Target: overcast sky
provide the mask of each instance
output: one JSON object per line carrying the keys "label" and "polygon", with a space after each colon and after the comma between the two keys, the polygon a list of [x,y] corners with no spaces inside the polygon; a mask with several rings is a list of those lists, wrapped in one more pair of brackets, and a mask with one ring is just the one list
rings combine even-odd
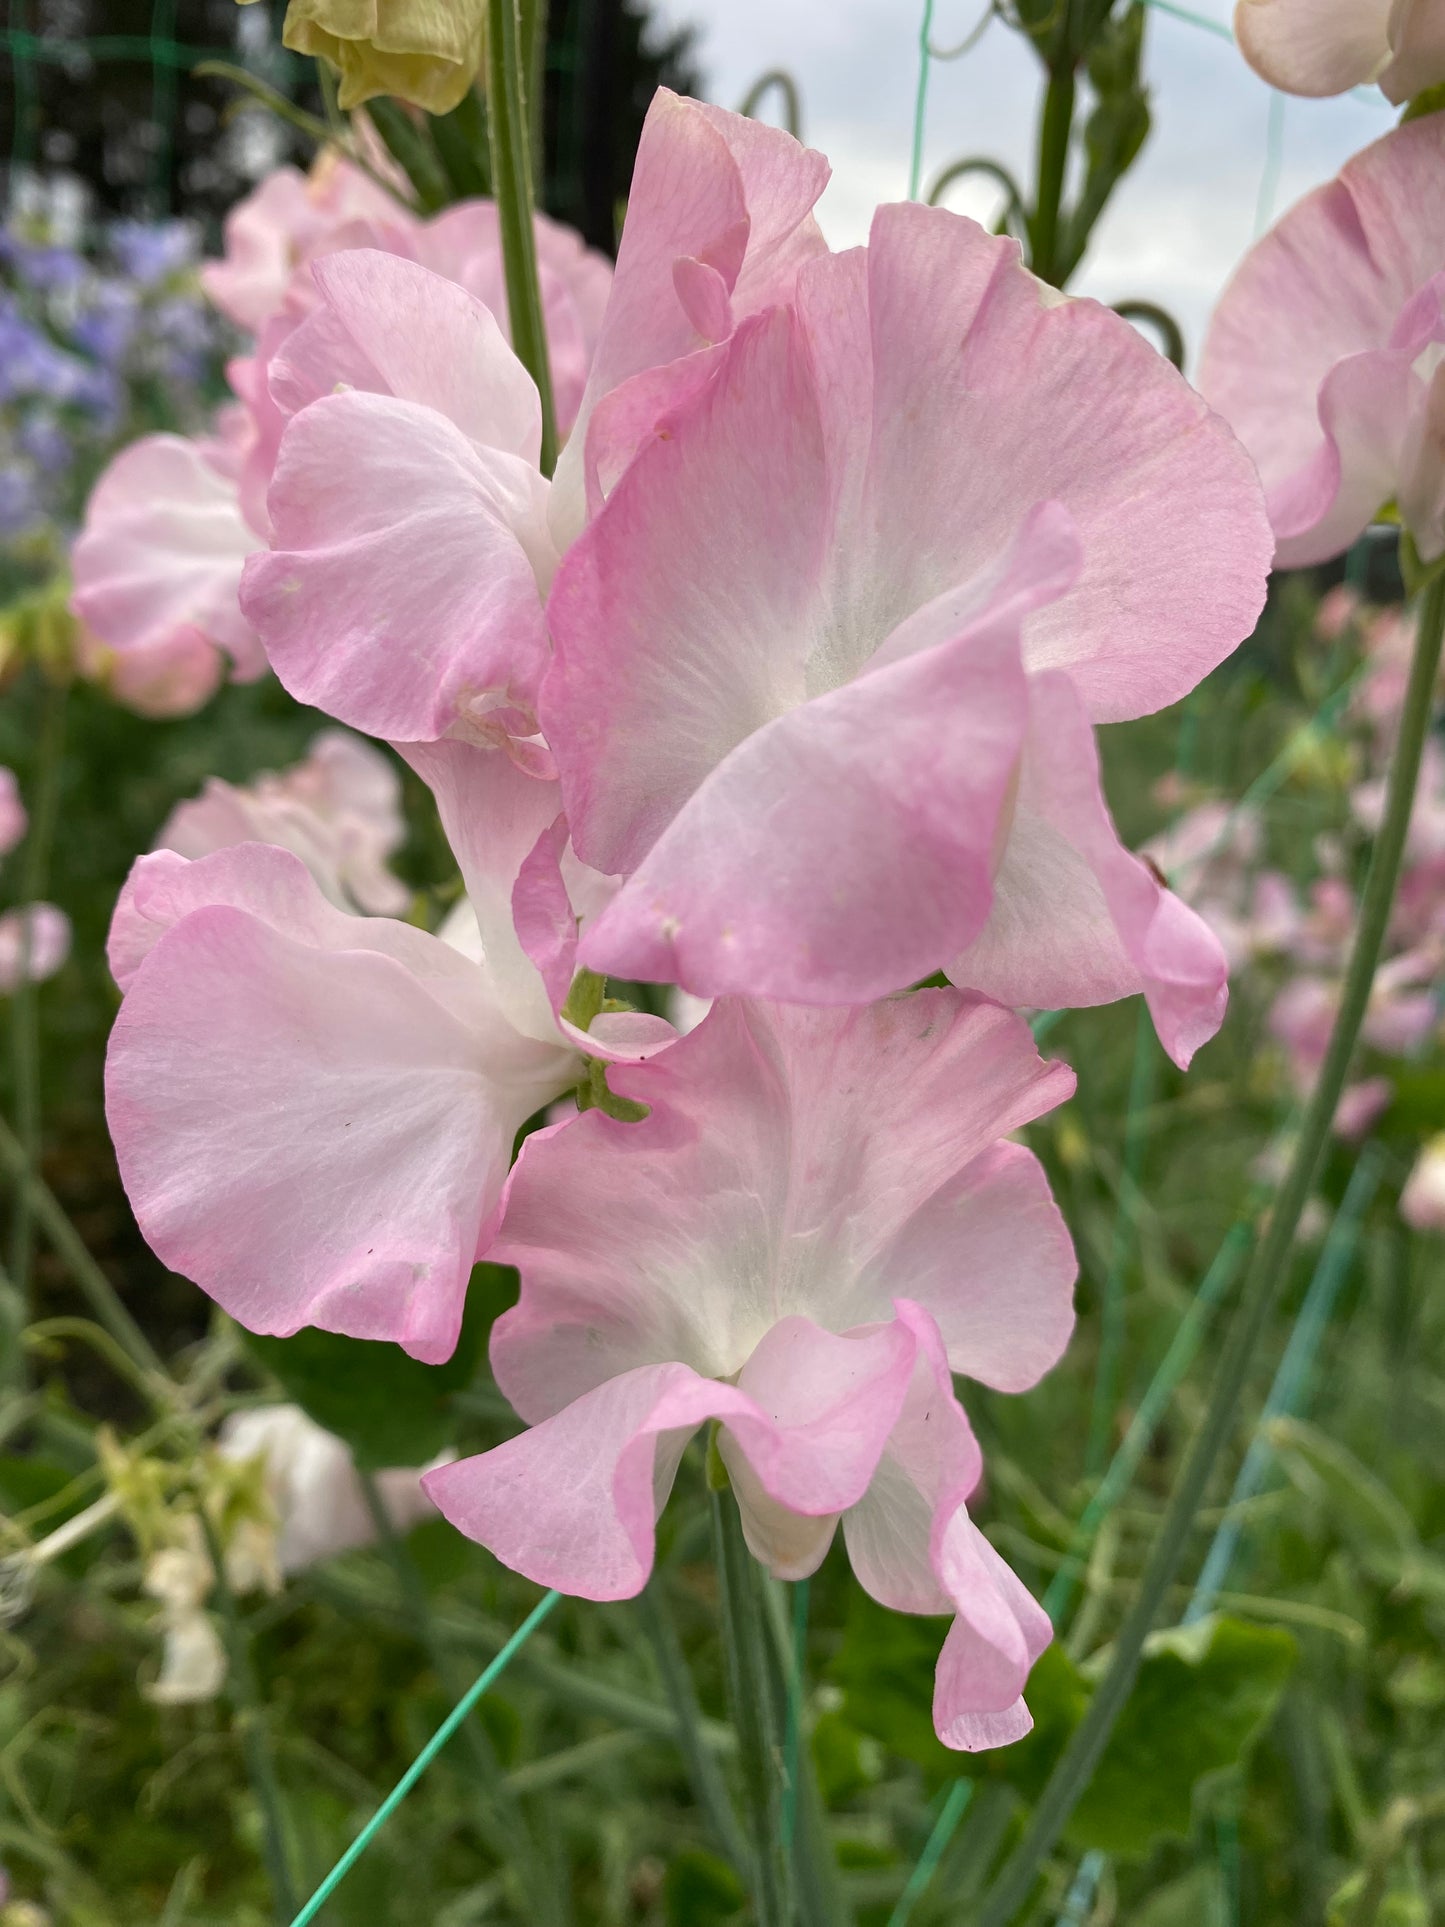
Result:
{"label": "overcast sky", "polygon": [[[1158,11],[1149,20],[1147,64],[1155,123],[1149,142],[1099,226],[1074,290],[1113,300],[1134,296],[1167,305],[1183,325],[1192,358],[1216,294],[1253,236],[1268,148],[1270,94],[1225,39]],[[824,230],[835,247],[864,240],[874,205],[906,196],[922,0],[655,0],[662,22],[697,24],[699,57],[709,98],[736,106],[759,74],[776,65],[790,69],[803,89],[804,139],[830,156],[834,175],[819,210]],[[986,154],[1004,162],[1027,186],[1039,91],[1039,66],[1023,38],[994,19],[974,50],[956,62],[931,64],[923,179],[962,154]],[[1393,125],[1394,113],[1373,89],[1369,96],[1284,103],[1277,211],[1335,172],[1346,158]],[[935,0],[934,43],[957,45],[981,16],[984,0]],[[950,204],[984,219],[994,211],[987,190],[977,187],[951,197]],[[1195,10],[1221,23],[1229,18],[1228,0],[1194,0]]]}

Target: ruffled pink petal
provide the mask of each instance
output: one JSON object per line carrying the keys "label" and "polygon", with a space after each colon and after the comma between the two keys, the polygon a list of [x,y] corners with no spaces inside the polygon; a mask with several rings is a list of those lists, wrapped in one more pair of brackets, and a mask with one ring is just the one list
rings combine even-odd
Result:
{"label": "ruffled pink petal", "polygon": [[536,1583],[597,1601],[631,1597],[641,1591],[652,1571],[656,1521],[688,1439],[706,1419],[749,1411],[751,1403],[740,1390],[705,1379],[678,1362],[661,1362],[608,1379],[552,1417],[487,1453],[427,1473],[422,1487],[450,1523]]}
{"label": "ruffled pink petal", "polygon": [[242,514],[235,484],[204,445],[173,435],[155,435],[129,446],[106,468],[87,504],[85,523],[72,551],[73,610],[95,637],[122,656],[133,651],[152,665],[163,655],[169,668],[177,649],[193,648],[196,636],[225,651],[243,679],[261,675],[266,665],[258,640],[239,609],[238,592],[245,558],[263,545]]}
{"label": "ruffled pink petal", "polygon": [[315,402],[294,419],[284,438],[269,496],[274,552],[254,557],[246,569],[241,601],[289,692],[365,732],[400,742],[424,741],[482,725],[489,707],[530,697],[545,659],[546,641],[536,568],[550,566],[542,518],[546,485],[537,470],[515,456],[480,448],[443,416],[418,404],[356,391]]}
{"label": "ruffled pink petal", "polygon": [[[1402,126],[1353,157],[1336,180],[1306,196],[1251,250],[1220,299],[1201,358],[1200,389],[1236,429],[1260,469],[1283,557],[1291,563],[1318,559],[1341,547],[1397,493],[1408,421],[1426,402],[1424,377],[1411,366],[1434,335],[1430,317],[1441,309],[1428,287],[1445,261],[1445,199],[1437,191],[1445,159],[1445,125],[1433,114]],[[1382,490],[1363,512],[1360,503]]]}
{"label": "ruffled pink petal", "polygon": [[1047,1615],[960,1506],[947,1528],[938,1557],[941,1577],[958,1610],[938,1661],[933,1709],[935,1728],[944,1745],[971,1753],[1011,1743],[1024,1736],[1034,1724],[1021,1695],[1032,1665],[1050,1643],[1054,1632]]}
{"label": "ruffled pink petal", "polygon": [[1234,18],[1236,40],[1247,61],[1270,85],[1297,96],[1325,97],[1374,80],[1389,62],[1392,0],[1238,0]]}
{"label": "ruffled pink petal", "polygon": [[167,851],[139,861],[118,909],[110,954],[127,993],[110,1042],[106,1106],[124,1181],[141,1229],[165,1263],[191,1277],[248,1328],[286,1334],[308,1323],[356,1336],[394,1339],[428,1363],[446,1358],[455,1344],[467,1279],[505,1176],[516,1128],[574,1076],[572,1054],[518,1038],[490,1006],[478,973],[450,947],[407,925],[349,916],[326,902],[297,858],[261,845],[242,845],[191,864]]}
{"label": "ruffled pink petal", "polygon": [[[859,503],[857,531],[872,562],[853,596],[884,595],[897,611],[894,620],[994,565],[1039,502],[1061,503],[1077,529],[1083,559],[1075,586],[1031,615],[1024,632],[1027,668],[1068,668],[1094,721],[1147,714],[1182,697],[1249,634],[1262,606],[1271,545],[1253,465],[1229,428],[1126,321],[1093,301],[1060,298],[1023,269],[1017,245],[944,210],[906,203],[877,210],[867,252],[867,309],[873,379],[867,487]],[[831,343],[856,331],[833,315],[812,330],[821,366],[837,387]],[[812,278],[838,272],[827,262],[802,276],[805,305]]]}
{"label": "ruffled pink petal", "polygon": [[775,128],[682,98],[663,87],[653,97],[640,141],[612,288],[577,421],[559,463],[551,510],[560,548],[573,538],[585,521],[585,454],[591,416],[601,399],[630,379],[689,355],[702,344],[692,315],[679,295],[676,274],[679,262],[711,269],[723,285],[732,322],[790,297],[802,262],[827,250],[811,213],[829,175],[827,161]]}
{"label": "ruffled pink petal", "polygon": [[[1026,1027],[1006,1010],[933,990],[848,1012],[721,1001],[690,1034],[647,1063],[610,1072],[613,1089],[650,1107],[644,1121],[625,1124],[595,1112],[527,1140],[510,1181],[496,1255],[522,1273],[522,1299],[494,1328],[491,1359],[499,1384],[521,1414],[535,1424],[608,1378],[642,1365],[680,1359],[709,1377],[733,1378],[777,1320],[800,1316],[839,1331],[890,1321],[897,1296],[920,1296],[966,1338],[972,1268],[967,1241],[959,1243],[948,1275],[925,1223],[915,1237],[906,1228],[939,1194],[942,1225],[952,1184],[1003,1135],[1062,1101],[1073,1086],[1068,1070],[1041,1061]],[[1033,1199],[1016,1223],[1016,1264],[1045,1335],[1021,1337],[1019,1362],[1009,1364],[1003,1330],[969,1352],[997,1381],[1026,1380],[1067,1313],[1072,1275],[1056,1227]],[[1006,1170],[994,1199],[987,1169],[976,1173],[970,1223],[982,1228],[1021,1204],[1017,1178]],[[994,1290],[987,1246],[978,1291],[985,1307]],[[896,1241],[897,1268],[879,1262]]]}
{"label": "ruffled pink petal", "polygon": [[437,410],[481,447],[496,449],[535,465],[540,447],[540,405],[534,384],[509,347],[491,310],[460,286],[411,262],[367,248],[328,255],[311,266],[322,303],[287,339],[270,364],[270,392],[288,417],[343,386],[396,397]]}
{"label": "ruffled pink petal", "polygon": [[1207,925],[1119,843],[1102,795],[1093,732],[1068,675],[1048,671],[1029,679],[1030,726],[1013,819],[995,881],[994,909],[980,937],[946,968],[952,981],[1016,1006],[1087,1006],[1143,991],[1164,1048],[1182,1066],[1220,1028],[1227,1001],[1227,969],[1221,945]]}

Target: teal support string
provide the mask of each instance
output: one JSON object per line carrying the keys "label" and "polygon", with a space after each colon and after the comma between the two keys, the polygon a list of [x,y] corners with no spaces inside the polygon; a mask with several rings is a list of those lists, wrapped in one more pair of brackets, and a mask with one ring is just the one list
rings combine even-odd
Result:
{"label": "teal support string", "polygon": [[919,40],[920,65],[913,124],[908,198],[915,201],[920,198],[922,177],[927,95],[932,54],[931,39],[934,0],[924,0]]}
{"label": "teal support string", "polygon": [[887,1923],[887,1927],[906,1927],[919,1900],[931,1882],[944,1853],[968,1807],[974,1791],[974,1782],[964,1777],[953,1782],[920,1857]]}
{"label": "teal support string", "polygon": [[559,1603],[562,1595],[553,1589],[544,1596],[456,1706],[291,1923],[291,1927],[308,1927],[337,1888],[486,1693],[529,1639]]}

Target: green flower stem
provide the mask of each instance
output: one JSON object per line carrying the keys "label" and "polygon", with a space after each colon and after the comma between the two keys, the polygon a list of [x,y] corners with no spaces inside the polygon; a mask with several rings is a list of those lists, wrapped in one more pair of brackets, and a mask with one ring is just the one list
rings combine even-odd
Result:
{"label": "green flower stem", "polygon": [[1071,53],[1066,49],[1059,54],[1050,72],[1039,129],[1037,200],[1029,225],[1029,264],[1033,272],[1046,282],[1057,283],[1060,258],[1060,233],[1063,198],[1075,106],[1076,82]]}
{"label": "green flower stem", "polygon": [[1385,812],[1375,841],[1340,1006],[1324,1063],[1304,1115],[1294,1156],[1244,1283],[1224,1345],[1206,1415],[1175,1487],[1133,1605],[1121,1625],[1109,1664],[1087,1711],[1055,1767],[1024,1835],[985,1900],[978,1927],[1004,1927],[1025,1901],[1041,1864],[1054,1847],[1093,1771],[1134,1684],[1144,1644],[1177,1573],[1214,1471],[1235,1429],[1239,1406],[1267,1324],[1288,1276],[1288,1262],[1299,1219],[1312,1192],[1365,1014],[1394,899],[1431,711],[1445,628],[1445,568],[1436,568],[1424,589],[1400,734],[1390,769]]}
{"label": "green flower stem", "polygon": [[738,1509],[731,1492],[713,1490],[710,1495],[732,1716],[737,1731],[751,1841],[752,1886],[757,1927],[793,1927],[788,1858],[783,1851],[781,1829],[781,1715],[761,1571],[746,1544]]}
{"label": "green flower stem", "polygon": [[254,1669],[249,1635],[227,1577],[223,1550],[212,1523],[202,1510],[200,1518],[214,1574],[215,1592],[225,1630],[229,1662],[228,1689],[234,1705],[234,1725],[241,1739],[247,1770],[261,1813],[263,1853],[279,1927],[286,1927],[298,1907],[286,1831],[284,1802],[276,1769],[267,1716]]}
{"label": "green flower stem", "polygon": [[[467,1718],[461,1729],[478,1786],[478,1829],[487,1847],[504,1868],[519,1861],[525,1884],[529,1920],[556,1923],[566,1918],[556,1882],[541,1854],[515,1788],[508,1784],[480,1718]],[[428,1655],[446,1696],[454,1705],[461,1700],[467,1685],[435,1620],[420,1571],[391,1520],[371,1472],[358,1471],[360,1484],[380,1545],[392,1569],[416,1637]]]}
{"label": "green flower stem", "polygon": [[[502,245],[512,346],[538,388],[542,417],[541,470],[549,477],[555,467],[558,447],[552,386],[535,246],[533,181],[528,128],[527,76],[524,70],[525,49],[519,0],[487,0],[487,62],[491,171]],[[529,17],[534,16],[537,0],[530,0]]]}
{"label": "green flower stem", "polygon": [[699,1807],[718,1847],[745,1881],[749,1872],[748,1851],[714,1749],[708,1744],[702,1712],[666,1600],[661,1576],[657,1572],[635,1602],[639,1620],[653,1653],[664,1690],[676,1716],[676,1740]]}
{"label": "green flower stem", "polygon": [[136,1323],[42,1178],[33,1169],[22,1142],[0,1117],[0,1166],[15,1185],[18,1197],[25,1198],[37,1224],[51,1242],[102,1325],[155,1386],[155,1402],[164,1406],[172,1402],[174,1386],[161,1359]]}
{"label": "green flower stem", "polygon": [[783,1714],[783,1743],[780,1759],[783,1782],[781,1824],[784,1850],[790,1857],[796,1884],[797,1913],[803,1927],[851,1927],[853,1914],[840,1883],[827,1814],[803,1722],[808,1588],[805,1581],[792,1585],[792,1614],[785,1612],[781,1588],[758,1573],[778,1677],[775,1699]]}

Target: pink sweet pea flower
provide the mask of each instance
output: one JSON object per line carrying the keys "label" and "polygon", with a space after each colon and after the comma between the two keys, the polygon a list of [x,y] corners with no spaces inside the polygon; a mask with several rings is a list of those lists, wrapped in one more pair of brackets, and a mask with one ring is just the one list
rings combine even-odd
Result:
{"label": "pink sweet pea flower", "polygon": [[416,216],[395,196],[333,150],[324,151],[308,175],[289,165],[275,170],[229,212],[224,225],[224,258],[201,266],[202,287],[217,307],[240,328],[255,335],[282,306],[297,267],[327,249],[339,233],[358,223],[377,225],[402,233],[419,225]]}
{"label": "pink sweet pea flower", "polygon": [[1319,97],[1338,94],[1358,85],[1377,82],[1391,102],[1401,103],[1445,80],[1445,13],[1438,0],[1237,0],[1234,27],[1239,46],[1252,67],[1273,86],[1291,94]]}
{"label": "pink sweet pea flower", "polygon": [[243,788],[211,777],[200,795],[177,806],[159,832],[154,845],[193,860],[242,843],[264,843],[287,849],[302,859],[325,897],[338,908],[386,916],[402,915],[410,902],[410,891],[388,868],[387,861],[400,847],[405,837],[400,784],[394,767],[378,749],[346,731],[330,729],[316,736],[304,761],[282,773],[264,774]]}
{"label": "pink sweet pea flower", "polygon": [[240,503],[237,478],[244,455],[233,416],[224,435],[195,441],[171,434],[147,436],[121,452],[104,471],[87,504],[84,525],[72,551],[73,611],[106,654],[91,661],[106,673],[117,696],[147,715],[186,714],[210,696],[219,681],[224,654],[238,679],[251,680],[265,672],[265,657],[237,602],[245,556],[264,546],[264,533],[248,522]]}
{"label": "pink sweet pea flower", "polygon": [[[445,1359],[455,1346],[469,1271],[486,1244],[518,1127],[579,1078],[582,1047],[599,1055],[642,1055],[673,1037],[661,1021],[622,1013],[599,1016],[587,1038],[557,1017],[567,953],[555,930],[564,874],[556,837],[557,786],[525,775],[503,754],[450,743],[416,754],[417,769],[433,787],[468,889],[440,936],[382,917],[357,917],[333,907],[296,855],[251,842],[192,861],[166,850],[139,859],[117,905],[108,954],[125,998],[110,1039],[106,1107],[123,1179],[140,1227],[164,1263],[194,1279],[248,1329],[286,1335],[308,1324],[358,1337],[393,1339],[427,1363]],[[537,964],[513,927],[512,894],[546,897],[553,923],[527,922]]]}
{"label": "pink sweet pea flower", "polygon": [[958,1371],[1005,1392],[1028,1389],[1060,1358],[1072,1326],[1073,1250],[1036,1159],[1004,1135],[1065,1099],[1073,1074],[1038,1057],[1026,1026],[1001,1008],[952,991],[924,991],[846,1013],[727,1000],[657,1060],[613,1074],[614,1087],[651,1108],[643,1123],[620,1123],[597,1112],[529,1137],[508,1186],[496,1256],[520,1268],[521,1302],[496,1323],[490,1352],[497,1381],[531,1429],[493,1451],[429,1474],[424,1487],[451,1522],[533,1581],[596,1600],[634,1596],[652,1570],[655,1523],[690,1435],[713,1418],[752,1551],[779,1577],[799,1578],[817,1569],[841,1520],[854,1572],[873,1597],[900,1611],[957,1614],[939,1662],[934,1720],[944,1744],[969,1750],[1009,1743],[1030,1729],[1021,1691],[1050,1623],[967,1514],[982,1460],[950,1375]]}
{"label": "pink sweet pea flower", "polygon": [[1182,1063],[1218,1026],[1224,1007],[1224,959],[1209,930],[1118,843],[1100,791],[1091,723],[1142,714],[1178,699],[1247,635],[1261,605],[1270,539],[1250,462],[1227,429],[1128,324],[1092,302],[1064,302],[1023,270],[1016,247],[945,211],[900,205],[879,210],[868,249],[808,262],[797,276],[797,306],[743,323],[711,383],[658,428],[564,562],[548,607],[556,654],[540,706],[580,856],[627,883],[584,940],[583,963],[627,977],[670,980],[699,995],[754,993],[804,1002],[863,1002],[944,967],[955,982],[1015,1005],[1090,1004],[1145,990],[1167,1046]]}
{"label": "pink sweet pea flower", "polygon": [[1309,194],[1250,251],[1219,302],[1203,352],[1199,382],[1204,395],[1233,424],[1260,468],[1277,543],[1279,567],[1308,566],[1340,553],[1392,502],[1426,563],[1445,553],[1445,118],[1434,114],[1400,127],[1352,158],[1335,181]]}
{"label": "pink sweet pea flower", "polygon": [[28,824],[28,817],[19,793],[18,782],[12,770],[0,765],[0,858],[9,853],[25,835]]}
{"label": "pink sweet pea flower", "polygon": [[283,439],[268,498],[273,547],[246,566],[241,602],[290,693],[371,734],[406,742],[434,740],[450,732],[486,739],[497,712],[524,715],[519,734],[535,731],[528,714],[547,655],[542,601],[558,561],[546,524],[547,485],[538,468],[541,420],[536,387],[506,343],[491,311],[460,287],[416,265],[368,249],[328,256],[312,266],[322,302],[272,360],[272,399],[294,420]]}
{"label": "pink sweet pea flower", "polygon": [[56,974],[67,960],[71,946],[71,925],[65,913],[52,904],[37,901],[0,914],[0,995],[13,995],[24,984],[41,984]]}

